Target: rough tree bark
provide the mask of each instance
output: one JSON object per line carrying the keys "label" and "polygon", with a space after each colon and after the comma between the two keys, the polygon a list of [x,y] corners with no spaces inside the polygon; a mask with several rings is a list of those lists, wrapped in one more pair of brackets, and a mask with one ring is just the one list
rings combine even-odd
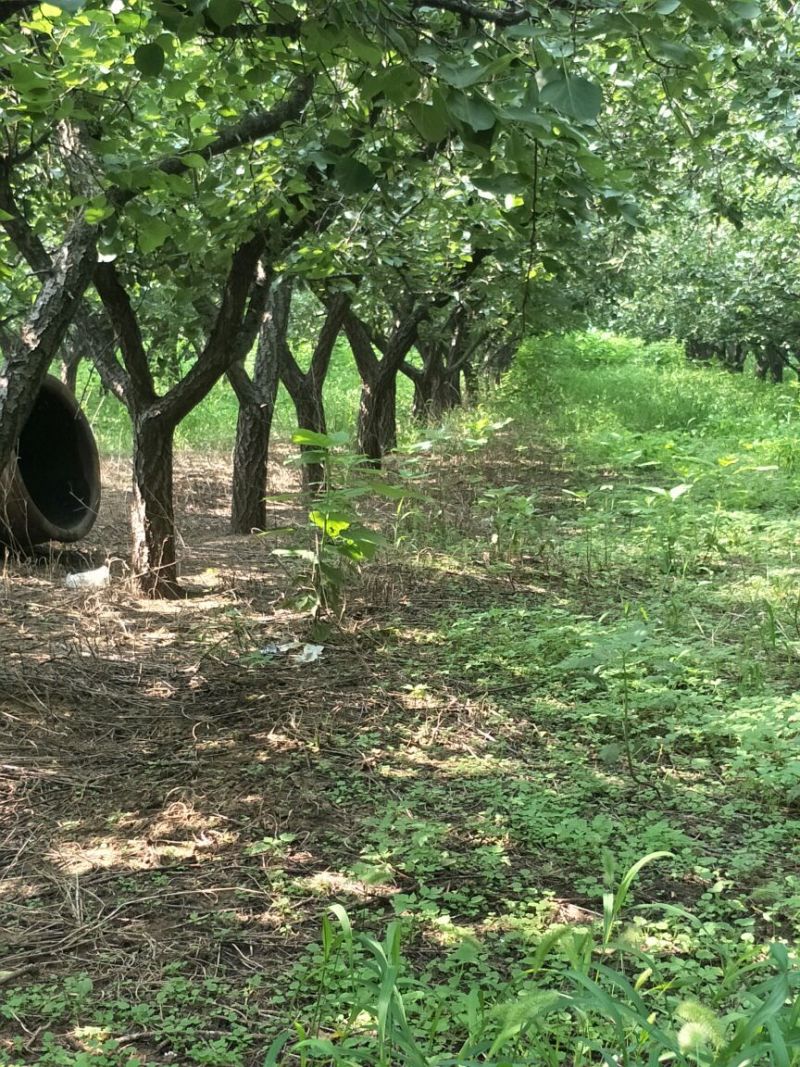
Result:
{"label": "rough tree bark", "polygon": [[756,350],[756,376],[763,380],[768,379],[775,383],[783,382],[786,361],[780,348],[775,343],[768,343]]}
{"label": "rough tree bark", "polygon": [[273,286],[265,300],[258,332],[258,343],[252,379],[246,372],[243,357],[232,365],[228,372],[228,378],[236,394],[239,405],[234,453],[231,516],[230,524],[232,533],[246,534],[266,527],[266,498],[270,436],[279,381],[279,347],[276,317],[281,315],[277,305],[280,286]]}
{"label": "rough tree bark", "polygon": [[[323,389],[336,341],[342,328],[344,316],[350,305],[350,297],[342,292],[330,297],[326,304],[327,312],[318,336],[307,372],[302,371],[293,354],[287,340],[287,330],[283,330],[283,343],[280,349],[280,370],[281,380],[289,393],[295,407],[297,425],[299,429],[307,429],[324,435],[327,431],[323,399]],[[317,462],[303,462],[303,487],[311,496],[323,490],[325,475],[324,466]],[[301,445],[301,451],[307,455],[317,451]],[[288,328],[288,309],[285,323]]]}
{"label": "rough tree bark", "polygon": [[439,420],[446,412],[462,404],[461,373],[468,364],[473,354],[487,336],[487,330],[470,336],[470,316],[468,306],[459,303],[450,314],[443,328],[432,338],[418,339],[416,346],[423,360],[421,368],[404,362],[400,369],[414,382],[413,416],[419,420],[434,422]]}
{"label": "rough tree bark", "polygon": [[[357,434],[358,451],[379,467],[382,457],[396,447],[397,436],[396,423],[396,378],[405,357],[416,342],[419,324],[428,312],[422,305],[417,305],[397,319],[387,340],[373,338],[364,322],[349,309],[344,315],[343,324],[362,382]],[[376,348],[382,352],[382,357],[376,356]]]}
{"label": "rough tree bark", "polygon": [[[172,442],[176,426],[206,395],[246,343],[245,332],[250,329],[250,348],[260,319],[257,310],[263,296],[264,280],[256,281],[258,262],[265,245],[261,234],[239,247],[233,255],[218,310],[206,342],[191,369],[162,397],[156,393],[150,365],[132,303],[112,264],[101,264],[95,274],[95,285],[118,335],[127,381],[126,394],[134,430],[133,490],[131,496],[132,557],[134,569],[143,591],[151,596],[172,597],[179,595],[172,493]],[[244,312],[252,289],[249,309]]]}
{"label": "rough tree bark", "polygon": [[81,216],[73,223],[61,247],[48,264],[38,296],[5,361],[0,382],[0,469],[7,465],[13,453],[21,431],[32,409],[39,390],[50,365],[63,341],[78,304],[91,280],[96,261],[96,228],[89,226]]}

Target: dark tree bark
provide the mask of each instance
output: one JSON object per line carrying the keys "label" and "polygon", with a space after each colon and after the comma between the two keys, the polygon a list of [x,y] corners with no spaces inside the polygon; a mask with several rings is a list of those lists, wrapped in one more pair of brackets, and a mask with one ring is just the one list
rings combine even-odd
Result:
{"label": "dark tree bark", "polygon": [[0,386],[0,469],[6,466],[12,455],[21,431],[33,407],[36,397],[50,365],[65,337],[78,303],[91,280],[96,261],[96,229],[90,226],[80,217],[72,226],[44,277],[41,289],[32,309],[5,361]]}
{"label": "dark tree bark", "polygon": [[173,496],[173,442],[175,425],[150,410],[134,418],[133,485],[130,501],[130,519],[132,538],[131,566],[138,578],[142,591],[148,595],[169,598],[180,595],[175,544],[175,526]]}
{"label": "dark tree bark", "polygon": [[236,394],[239,404],[234,454],[231,517],[230,524],[232,533],[247,534],[266,527],[266,499],[270,439],[279,379],[279,310],[278,286],[274,286],[265,300],[258,335],[258,343],[252,380],[248,375],[242,358],[229,369],[228,378]]}
{"label": "dark tree bark", "polygon": [[[133,306],[112,264],[102,264],[95,273],[95,284],[118,335],[127,381],[127,400],[134,427],[134,480],[131,505],[132,555],[134,570],[143,591],[151,596],[173,597],[179,594],[172,492],[173,439],[176,426],[206,395],[234,358],[240,357],[241,346],[251,346],[260,317],[257,313],[266,279],[256,280],[257,264],[265,242],[259,235],[244,244],[234,253],[217,313],[205,345],[191,369],[164,396],[158,397]],[[250,306],[245,315],[248,295],[252,292]],[[250,329],[249,344],[244,335]]]}
{"label": "dark tree bark", "polygon": [[470,336],[470,314],[466,305],[458,304],[450,314],[441,332],[432,338],[419,339],[416,346],[422,358],[422,368],[403,363],[401,370],[414,382],[414,399],[412,411],[415,418],[424,421],[437,422],[446,412],[462,404],[461,382],[461,371],[466,367],[474,353],[487,337],[486,330]]}
{"label": "dark tree bark", "polygon": [[378,468],[384,456],[395,449],[397,444],[396,399],[396,388],[397,370],[391,371],[384,368],[371,382],[364,382],[362,386],[357,432],[358,450]]}
{"label": "dark tree bark", "polygon": [[[388,339],[380,341],[371,335],[365,324],[350,309],[345,313],[343,324],[362,382],[357,434],[358,451],[379,467],[382,457],[396,447],[397,438],[396,421],[396,378],[406,356],[415,343],[420,322],[427,315],[427,309],[418,304],[399,317]],[[380,359],[376,354],[376,346],[384,353]]]}
{"label": "dark tree bark", "polygon": [[783,381],[786,362],[783,354],[778,346],[773,343],[768,343],[756,350],[756,375],[763,380],[768,379],[775,383],[779,383]]}
{"label": "dark tree bark", "polygon": [[[280,350],[280,369],[281,379],[292,399],[295,409],[298,428],[324,434],[328,431],[323,400],[323,390],[335,344],[341,330],[344,316],[350,305],[350,297],[342,292],[331,296],[326,306],[327,313],[317,339],[308,370],[303,372],[296,360],[286,339],[288,331],[284,330],[284,341]],[[323,463],[305,461],[302,466],[304,489],[312,496],[324,489],[325,472]],[[302,445],[300,450],[307,456],[319,451]],[[288,309],[285,322],[288,328]]]}

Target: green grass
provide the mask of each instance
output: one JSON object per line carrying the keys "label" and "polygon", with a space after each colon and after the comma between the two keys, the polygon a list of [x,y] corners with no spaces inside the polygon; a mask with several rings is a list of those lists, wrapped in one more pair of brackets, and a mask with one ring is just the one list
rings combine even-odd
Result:
{"label": "green grass", "polygon": [[[258,827],[242,829],[242,855],[271,858],[263,891],[289,929],[310,906],[322,924],[322,938],[298,954],[272,989],[234,972],[203,978],[178,960],[143,994],[130,974],[104,990],[79,974],[10,991],[0,1014],[58,1034],[68,1027],[98,1027],[98,1052],[88,1057],[54,1037],[37,1061],[44,1067],[134,1067],[115,1035],[146,1031],[183,1064],[438,1067],[677,1063],[724,1067],[800,1065],[800,1005],[796,945],[800,932],[800,565],[795,517],[800,496],[800,394],[794,382],[778,387],[685,363],[676,347],[589,335],[531,341],[485,410],[456,415],[429,436],[425,499],[410,502],[390,526],[399,543],[388,555],[410,579],[405,597],[391,595],[361,631],[360,654],[380,681],[362,697],[384,709],[361,726],[341,710],[300,747],[302,772],[330,813],[320,827],[288,822],[269,840]],[[375,901],[351,889],[310,892],[288,858],[295,837],[346,885],[373,887]],[[332,429],[352,419],[353,381],[349,365],[337,365],[331,384]],[[247,927],[221,912],[227,937],[246,941]],[[223,401],[203,431],[209,441],[224,423]],[[346,695],[347,708],[360,708],[358,689]]]}

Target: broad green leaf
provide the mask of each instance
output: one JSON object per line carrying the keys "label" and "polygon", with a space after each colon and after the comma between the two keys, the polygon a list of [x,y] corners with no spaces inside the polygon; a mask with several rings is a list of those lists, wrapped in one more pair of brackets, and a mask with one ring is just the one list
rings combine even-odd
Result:
{"label": "broad green leaf", "polygon": [[140,222],[138,230],[138,242],[140,249],[143,253],[148,253],[160,247],[171,233],[171,227],[160,218],[149,218]]}
{"label": "broad green leaf", "polygon": [[210,0],[207,10],[208,15],[219,28],[223,29],[236,22],[241,12],[242,5],[240,0]]}
{"label": "broad green leaf", "polygon": [[141,73],[149,77],[155,77],[162,73],[165,62],[165,55],[163,50],[157,43],[148,43],[137,48],[134,53],[134,63]]}
{"label": "broad green leaf", "polygon": [[405,65],[396,65],[379,75],[373,80],[370,90],[370,97],[382,95],[393,102],[401,105],[413,99],[419,91],[420,80],[416,72]]}
{"label": "broad green leaf", "polygon": [[444,63],[438,64],[436,72],[439,79],[458,89],[465,89],[478,83],[484,78],[486,69],[484,65],[473,63],[465,62],[459,65]]}
{"label": "broad green leaf", "polygon": [[87,205],[84,213],[86,221],[91,225],[95,225],[112,215],[114,210],[109,204],[105,196],[101,195],[92,199]]}
{"label": "broad green leaf", "polygon": [[733,2],[732,7],[735,14],[742,19],[750,20],[758,18],[761,14],[761,8],[759,3],[753,2]]}
{"label": "broad green leaf", "polygon": [[656,57],[671,63],[686,65],[697,61],[698,57],[694,51],[683,43],[648,34],[643,36],[648,48]]}
{"label": "broad green leaf", "polygon": [[[84,6],[85,0],[52,0],[52,4],[43,5],[42,12],[46,17],[53,17],[51,12],[53,7],[59,11],[63,11],[72,14],[76,13]],[[50,9],[50,12],[44,9]]]}
{"label": "broad green leaf", "polygon": [[667,15],[674,13],[680,6],[680,0],[659,0],[655,5],[654,9],[658,14]]}
{"label": "broad green leaf", "polygon": [[709,0],[682,0],[682,6],[703,22],[708,23],[714,23],[719,21],[719,15]]}
{"label": "broad green leaf", "polygon": [[419,101],[412,101],[407,106],[405,110],[412,123],[425,140],[432,143],[437,143],[446,137],[450,127],[443,109],[437,107],[433,104],[425,104]]}
{"label": "broad green leaf", "polygon": [[376,181],[376,175],[364,164],[352,157],[344,157],[338,161],[335,167],[335,175],[338,182],[343,191],[348,194],[356,194],[369,191],[374,185]]}
{"label": "broad green leaf", "polygon": [[496,114],[494,110],[484,98],[477,93],[469,94],[454,92],[447,96],[447,105],[450,112],[455,118],[464,123],[476,132],[491,130],[496,121]]}
{"label": "broad green leaf", "polygon": [[580,76],[565,74],[559,70],[549,72],[552,76],[546,78],[544,84],[540,84],[540,97],[558,110],[583,122],[593,122],[599,114],[602,106],[602,90],[598,84]]}
{"label": "broad green leaf", "polygon": [[189,168],[198,170],[203,169],[208,165],[207,160],[199,154],[190,152],[181,156],[181,161]]}
{"label": "broad green leaf", "polygon": [[343,432],[325,434],[302,428],[295,431],[292,435],[292,442],[296,444],[305,445],[309,445],[324,449],[340,446],[347,443],[348,439],[348,435]]}

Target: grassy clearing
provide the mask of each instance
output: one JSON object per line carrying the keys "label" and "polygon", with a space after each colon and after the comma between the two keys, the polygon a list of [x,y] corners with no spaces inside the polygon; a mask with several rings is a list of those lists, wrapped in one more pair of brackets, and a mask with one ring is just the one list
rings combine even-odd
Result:
{"label": "grassy clearing", "polygon": [[[81,921],[100,942],[76,962],[56,958],[0,989],[0,1063],[85,1067],[179,1064],[254,1067],[262,1064],[507,1065],[616,1063],[793,1064],[800,1062],[795,945],[800,929],[800,570],[795,515],[800,490],[797,391],[686,366],[674,348],[587,336],[532,342],[487,411],[462,416],[435,433],[416,468],[425,495],[383,519],[398,546],[353,589],[345,625],[312,673],[257,662],[264,622],[254,598],[190,619],[171,647],[173,704],[132,705],[115,727],[127,750],[139,751],[147,722],[146,765],[132,763],[124,807],[104,777],[61,793],[48,847],[91,858],[101,839],[117,848],[117,862],[84,873]],[[48,893],[41,885],[20,898],[12,915],[31,938]],[[202,709],[170,713],[200,655]],[[161,857],[153,871],[128,863],[145,838]],[[75,724],[68,708],[49,723],[68,750]],[[155,828],[179,802],[188,832]],[[94,713],[99,752],[108,712]],[[104,920],[127,915],[124,937]],[[645,855],[651,860],[630,880],[625,873]]]}

